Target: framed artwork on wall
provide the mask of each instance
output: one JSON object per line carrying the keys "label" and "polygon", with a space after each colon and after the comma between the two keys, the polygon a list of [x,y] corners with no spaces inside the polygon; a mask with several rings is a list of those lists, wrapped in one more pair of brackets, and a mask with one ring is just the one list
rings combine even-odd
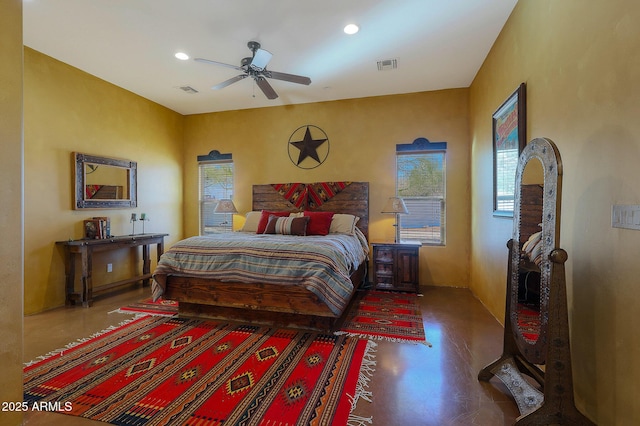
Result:
{"label": "framed artwork on wall", "polygon": [[494,165],[493,184],[493,216],[513,217],[515,190],[515,175],[519,157],[526,143],[526,87],[524,82],[518,87],[496,111],[493,115],[493,160]]}

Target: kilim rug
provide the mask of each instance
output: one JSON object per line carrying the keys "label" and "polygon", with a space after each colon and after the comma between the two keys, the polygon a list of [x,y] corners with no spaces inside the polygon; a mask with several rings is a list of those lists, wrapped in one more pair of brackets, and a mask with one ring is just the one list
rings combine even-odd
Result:
{"label": "kilim rug", "polygon": [[178,302],[176,301],[160,299],[154,302],[151,297],[143,300],[118,309],[118,310],[112,312],[135,314],[142,313],[142,314],[157,315],[172,316],[178,314]]}
{"label": "kilim rug", "polygon": [[519,302],[518,307],[518,324],[524,339],[531,343],[535,343],[538,339],[540,327],[540,315],[539,311]]}
{"label": "kilim rug", "polygon": [[350,413],[360,397],[370,401],[370,392],[365,390],[375,365],[373,352],[374,342],[343,336],[175,317],[143,316],[124,325],[26,367],[24,371],[24,401],[31,407],[47,407],[63,413],[119,425],[319,425],[338,425],[370,423],[372,419],[350,418]]}
{"label": "kilim rug", "polygon": [[418,303],[418,295],[411,293],[403,293],[376,291],[367,291],[347,316],[341,330],[335,333],[339,335],[346,334],[371,339],[382,339],[396,342],[421,343],[431,346],[425,338],[422,315]]}

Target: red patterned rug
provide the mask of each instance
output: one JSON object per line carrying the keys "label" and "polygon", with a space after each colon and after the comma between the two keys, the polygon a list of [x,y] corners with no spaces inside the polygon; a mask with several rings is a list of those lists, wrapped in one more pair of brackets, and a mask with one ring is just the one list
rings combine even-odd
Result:
{"label": "red patterned rug", "polygon": [[152,315],[171,316],[178,314],[178,302],[176,301],[160,299],[154,302],[151,297],[121,308],[112,312],[140,314],[139,313]]}
{"label": "red patterned rug", "polygon": [[344,334],[371,339],[382,339],[397,342],[422,343],[431,346],[425,338],[422,315],[418,303],[418,295],[410,293],[401,293],[377,291],[368,291],[357,303],[347,317],[341,329],[336,334]]}
{"label": "red patterned rug", "polygon": [[229,425],[233,424],[252,425],[346,425],[350,419],[350,411],[360,397],[369,400],[370,394],[365,387],[374,368],[373,342],[342,336],[174,317],[144,316],[50,357],[27,366],[24,371],[24,401],[31,407],[47,407],[62,413],[120,425]]}
{"label": "red patterned rug", "polygon": [[537,341],[540,329],[540,315],[539,311],[524,304],[518,303],[518,324],[524,339],[531,343],[535,343]]}

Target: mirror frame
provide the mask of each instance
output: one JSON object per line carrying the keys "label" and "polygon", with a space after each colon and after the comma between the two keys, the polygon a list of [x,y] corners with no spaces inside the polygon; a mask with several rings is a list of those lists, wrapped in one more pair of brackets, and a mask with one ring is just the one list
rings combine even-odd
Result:
{"label": "mirror frame", "polygon": [[[513,334],[518,348],[528,361],[534,364],[544,364],[546,356],[547,334],[549,315],[548,309],[552,272],[552,262],[550,258],[552,251],[559,247],[559,228],[562,170],[562,164],[555,144],[544,138],[536,138],[527,144],[520,157],[516,171],[516,189],[514,207],[514,214],[511,257],[510,295],[511,299],[509,312]],[[520,240],[521,218],[521,190],[524,171],[529,162],[535,159],[539,160],[542,165],[544,175],[543,185],[542,223],[541,236],[542,246],[540,267],[540,328],[538,338],[534,343],[525,339],[518,325],[518,287],[522,245]]]}
{"label": "mirror frame", "polygon": [[[500,358],[483,368],[478,375],[478,379],[487,382],[494,376],[500,379],[511,393],[522,415],[515,420],[518,425],[590,425],[594,424],[575,407],[573,387],[565,267],[568,256],[565,250],[559,248],[561,191],[562,187],[562,162],[556,146],[550,139],[536,138],[527,145],[520,156],[516,175],[518,188],[522,186],[523,171],[530,160],[537,158],[542,163],[544,171],[542,201],[542,256],[540,264],[541,280],[541,323],[540,334],[535,343],[528,343],[517,325],[518,269],[521,256],[520,233],[521,210],[523,197],[520,190],[516,191],[513,236],[507,244],[509,248],[503,353]],[[547,364],[543,370],[539,364]]]}
{"label": "mirror frame", "polygon": [[[96,209],[107,208],[128,208],[137,207],[137,163],[133,161],[85,154],[73,152],[74,168],[74,209],[87,209],[91,208]],[[86,179],[85,168],[87,163],[118,167],[126,169],[128,174],[128,188],[129,198],[121,200],[88,200],[84,198],[85,191]]]}

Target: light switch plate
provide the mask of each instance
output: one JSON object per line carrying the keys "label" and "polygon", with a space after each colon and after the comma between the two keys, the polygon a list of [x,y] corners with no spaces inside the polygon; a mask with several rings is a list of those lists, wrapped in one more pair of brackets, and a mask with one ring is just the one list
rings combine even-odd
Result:
{"label": "light switch plate", "polygon": [[640,230],[640,205],[612,205],[612,227],[617,228],[631,229]]}

